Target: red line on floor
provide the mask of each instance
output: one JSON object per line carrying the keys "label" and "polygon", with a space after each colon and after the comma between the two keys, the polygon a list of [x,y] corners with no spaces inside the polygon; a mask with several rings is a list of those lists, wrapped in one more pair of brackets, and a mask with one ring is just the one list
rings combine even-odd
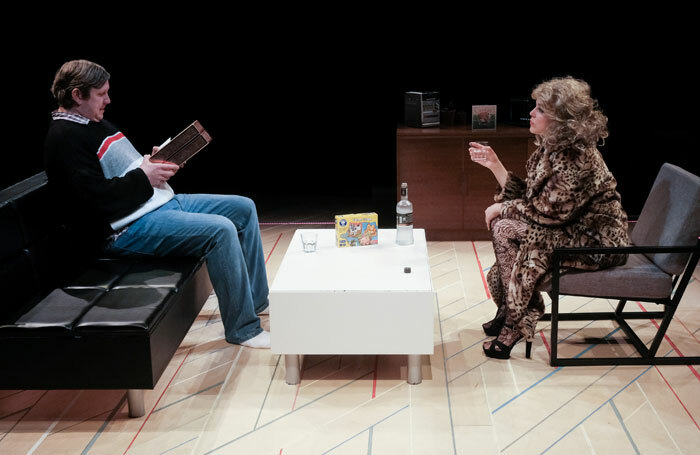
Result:
{"label": "red line on floor", "polygon": [[543,331],[540,331],[540,334],[546,348],[549,354],[551,355],[551,350]]}
{"label": "red line on floor", "polygon": [[292,407],[292,411],[296,409],[295,408],[297,400],[301,385],[303,377],[304,372],[303,369],[300,373],[299,383],[297,387],[293,403]]}
{"label": "red line on floor", "polygon": [[685,329],[699,344],[700,342],[700,341],[687,327],[682,321],[677,318],[676,319]]}
{"label": "red line on floor", "polygon": [[661,372],[658,367],[659,366],[655,366],[656,370],[660,374],[664,381],[670,389],[693,422],[698,430],[700,430],[700,427],[680,398],[668,381]]}
{"label": "red line on floor", "polygon": [[275,243],[273,247],[265,261],[265,263],[266,265],[268,261],[280,240],[283,234],[284,233],[281,233]]}
{"label": "red line on floor", "polygon": [[[674,395],[685,411],[691,419],[695,425],[700,431],[700,427],[690,412],[685,405],[669,382],[661,372],[657,365],[655,368]],[[683,357],[682,352],[678,348],[670,339],[667,334],[663,336],[669,343],[679,356]],[[687,365],[690,370],[691,370],[698,380],[700,380],[700,376],[692,365]],[[636,302],[643,312],[648,312],[640,302]],[[653,324],[659,329],[659,325],[654,319],[650,319]]]}
{"label": "red line on floor", "polygon": [[375,355],[374,374],[373,379],[372,398],[373,400],[376,396],[377,377],[378,369],[378,357],[379,356]]}
{"label": "red line on floor", "polygon": [[300,384],[298,384],[294,399],[292,407],[292,411],[296,409],[295,408],[301,384],[301,379],[299,383]]}
{"label": "red line on floor", "polygon": [[477,251],[475,246],[474,241],[470,242],[472,243],[473,248],[476,258],[478,266],[486,293],[487,298],[490,299],[491,297],[485,276],[483,272],[483,268],[480,262]]}
{"label": "red line on floor", "polygon": [[169,387],[180,370],[185,361],[189,355],[192,351],[190,349],[184,357],[182,361],[161,394],[158,399],[153,406],[148,415],[144,420],[141,426],[127,448],[124,453],[125,455],[133,444],[135,440],[139,435],[143,428],[162,398]]}
{"label": "red line on floor", "polygon": [[[683,353],[679,349],[665,333],[664,337],[680,357],[684,357]],[[687,365],[687,366],[700,382],[700,373],[691,365]],[[643,312],[647,312],[647,310],[642,306],[640,302],[636,302]],[[656,326],[657,330],[659,329],[659,325],[654,319],[650,319],[652,323]]]}

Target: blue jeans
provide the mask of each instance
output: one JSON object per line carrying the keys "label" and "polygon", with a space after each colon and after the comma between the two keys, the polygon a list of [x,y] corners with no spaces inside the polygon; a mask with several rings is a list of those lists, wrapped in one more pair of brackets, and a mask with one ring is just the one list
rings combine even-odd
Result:
{"label": "blue jeans", "polygon": [[180,194],[158,209],[145,215],[132,223],[117,239],[106,247],[105,253],[120,256],[205,256],[211,282],[218,298],[226,339],[229,343],[241,343],[261,333],[262,329],[257,314],[268,306],[268,285],[264,257],[255,204],[252,200],[240,196],[226,195]]}

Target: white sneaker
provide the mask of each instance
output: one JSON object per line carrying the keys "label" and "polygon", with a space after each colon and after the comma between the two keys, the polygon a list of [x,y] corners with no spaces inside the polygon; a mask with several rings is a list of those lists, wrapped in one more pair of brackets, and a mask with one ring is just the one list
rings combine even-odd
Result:
{"label": "white sneaker", "polygon": [[250,339],[240,343],[240,345],[252,348],[263,349],[269,349],[271,344],[270,341],[270,334],[268,331],[264,331],[256,336]]}

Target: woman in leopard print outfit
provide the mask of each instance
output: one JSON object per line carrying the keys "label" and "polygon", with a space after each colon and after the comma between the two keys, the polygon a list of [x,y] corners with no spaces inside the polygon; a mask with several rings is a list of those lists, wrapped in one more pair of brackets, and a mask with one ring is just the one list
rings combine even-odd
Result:
{"label": "woman in leopard print outfit", "polygon": [[[531,112],[530,130],[536,137],[536,150],[529,158],[526,165],[527,175],[525,181],[507,171],[491,148],[477,143],[470,143],[470,153],[483,152],[487,157],[477,162],[492,171],[500,186],[493,205],[485,209],[485,222],[492,232],[496,262],[488,274],[488,285],[498,309],[496,318],[484,325],[485,332],[498,338],[484,343],[484,351],[488,357],[508,358],[513,345],[524,336],[527,342],[527,355],[538,321],[544,313],[543,299],[536,288],[549,274],[553,249],[559,247],[628,246],[627,216],[622,207],[615,180],[597,148],[598,142],[607,138],[607,119],[599,109],[595,100],[591,98],[589,85],[583,81],[567,77],[553,79],[537,86],[531,94],[537,105]],[[623,264],[627,255],[588,255],[563,263],[564,267],[591,270]]]}

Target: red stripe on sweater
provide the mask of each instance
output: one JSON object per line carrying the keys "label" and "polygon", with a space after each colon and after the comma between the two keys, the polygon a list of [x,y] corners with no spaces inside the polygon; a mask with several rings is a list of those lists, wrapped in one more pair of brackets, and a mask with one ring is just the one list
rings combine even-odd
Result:
{"label": "red stripe on sweater", "polygon": [[98,159],[102,159],[102,157],[113,143],[125,137],[123,133],[119,132],[114,135],[107,137],[103,142],[98,151],[97,156],[98,154]]}

